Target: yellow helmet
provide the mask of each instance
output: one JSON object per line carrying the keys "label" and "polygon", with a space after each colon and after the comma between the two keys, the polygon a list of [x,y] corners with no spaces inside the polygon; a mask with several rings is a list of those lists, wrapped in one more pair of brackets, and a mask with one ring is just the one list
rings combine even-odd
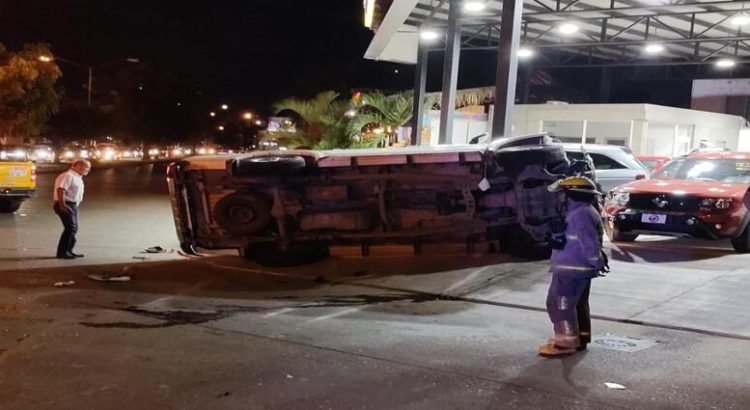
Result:
{"label": "yellow helmet", "polygon": [[555,182],[547,188],[551,191],[573,191],[598,195],[602,195],[602,193],[598,191],[595,183],[589,178],[582,176],[572,176]]}

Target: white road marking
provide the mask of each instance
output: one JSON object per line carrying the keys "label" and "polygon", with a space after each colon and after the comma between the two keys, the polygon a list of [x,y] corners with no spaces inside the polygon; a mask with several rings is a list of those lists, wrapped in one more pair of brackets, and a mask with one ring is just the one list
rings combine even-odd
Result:
{"label": "white road marking", "polygon": [[308,324],[337,317],[356,312],[362,309],[367,306],[357,306],[332,313],[327,315],[321,316],[308,320],[303,324]]}
{"label": "white road marking", "polygon": [[298,308],[286,307],[288,308],[284,308],[273,311],[264,315],[263,314],[263,318],[268,318],[283,314],[296,310]]}
{"label": "white road marking", "polygon": [[458,288],[469,282],[475,278],[483,271],[493,266],[486,266],[479,269],[474,270],[472,273],[468,275],[463,279],[455,283],[448,287],[449,288],[444,289],[442,293],[446,293],[450,291]]}

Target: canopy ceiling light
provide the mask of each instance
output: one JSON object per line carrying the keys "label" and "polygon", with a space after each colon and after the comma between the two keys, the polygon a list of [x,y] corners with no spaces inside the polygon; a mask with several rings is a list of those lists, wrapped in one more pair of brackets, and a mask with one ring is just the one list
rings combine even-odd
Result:
{"label": "canopy ceiling light", "polygon": [[464,6],[464,10],[470,12],[479,12],[483,11],[486,7],[486,2],[483,0],[465,0],[463,4]]}
{"label": "canopy ceiling light", "polygon": [[745,13],[740,13],[730,20],[730,24],[737,26],[743,26],[749,24],[750,24],[750,15],[749,15]]}
{"label": "canopy ceiling light", "polygon": [[717,67],[724,68],[729,68],[734,67],[737,63],[733,60],[728,58],[724,58],[717,60],[715,64]]}
{"label": "canopy ceiling light", "polygon": [[567,22],[559,25],[557,31],[562,34],[565,35],[569,35],[575,33],[579,31],[579,26],[576,24],[571,22]]}
{"label": "canopy ceiling light", "polygon": [[533,56],[534,55],[534,51],[533,50],[529,48],[523,47],[518,50],[517,55],[520,58],[529,58]]}
{"label": "canopy ceiling light", "polygon": [[656,43],[649,43],[651,44],[646,44],[644,48],[644,51],[649,54],[657,54],[662,52],[666,49],[665,48],[662,44]]}
{"label": "canopy ceiling light", "polygon": [[420,28],[419,32],[421,40],[432,41],[438,38],[440,34],[438,30],[433,27],[429,26],[425,26],[421,28]]}

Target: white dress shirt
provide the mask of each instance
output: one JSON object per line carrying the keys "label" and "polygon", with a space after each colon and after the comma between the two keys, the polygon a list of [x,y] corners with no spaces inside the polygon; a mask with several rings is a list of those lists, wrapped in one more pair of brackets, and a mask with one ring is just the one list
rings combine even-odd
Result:
{"label": "white dress shirt", "polygon": [[53,197],[56,202],[59,201],[58,194],[58,189],[61,188],[64,190],[64,202],[75,202],[77,205],[81,203],[83,199],[84,189],[84,185],[82,175],[71,169],[60,174],[55,180]]}

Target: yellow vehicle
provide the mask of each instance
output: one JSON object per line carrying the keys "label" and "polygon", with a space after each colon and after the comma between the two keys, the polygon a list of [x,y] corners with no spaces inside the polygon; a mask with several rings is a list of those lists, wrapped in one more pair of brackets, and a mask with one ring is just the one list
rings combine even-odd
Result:
{"label": "yellow vehicle", "polygon": [[15,212],[20,206],[22,202],[32,196],[36,188],[36,168],[34,164],[28,160],[28,152],[10,147],[4,147],[0,149],[0,213],[8,213]]}

